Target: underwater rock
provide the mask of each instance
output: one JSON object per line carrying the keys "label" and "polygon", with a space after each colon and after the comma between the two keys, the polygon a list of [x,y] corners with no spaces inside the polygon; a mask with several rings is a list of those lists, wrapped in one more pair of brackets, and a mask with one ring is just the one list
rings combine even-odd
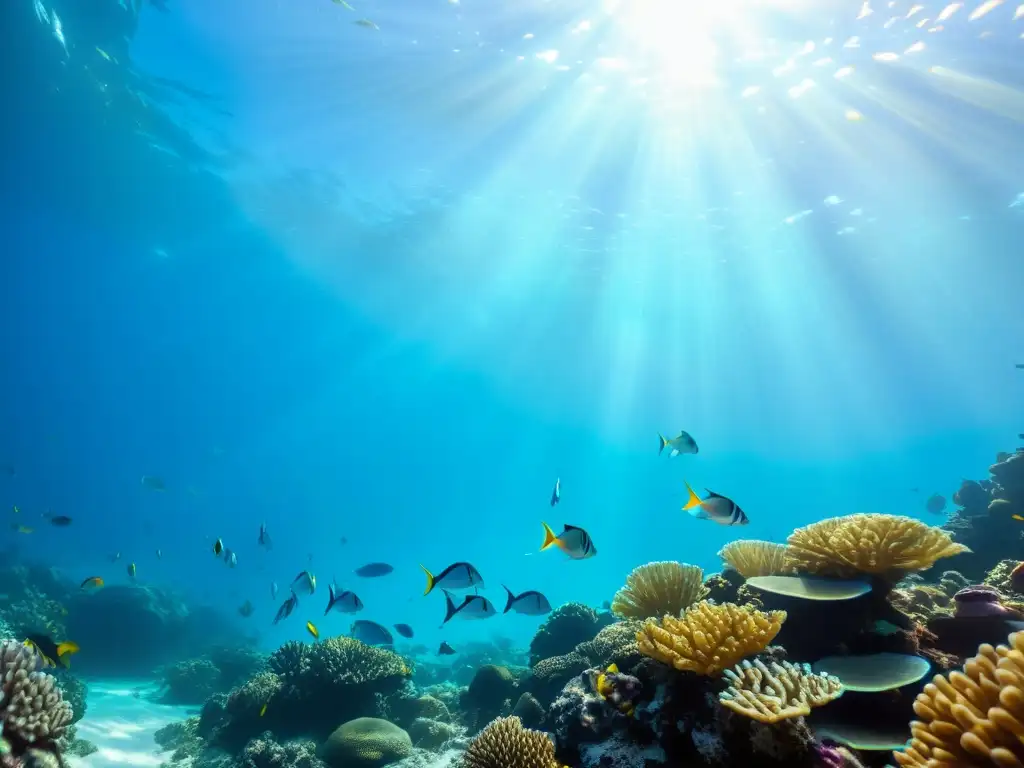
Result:
{"label": "underwater rock", "polygon": [[654,766],[666,764],[666,754],[658,744],[641,745],[621,736],[617,735],[602,742],[583,745],[580,751],[580,764],[586,768],[650,768]]}
{"label": "underwater rock", "polygon": [[546,713],[544,708],[536,698],[530,693],[523,693],[520,697],[513,709],[512,714],[520,719],[524,727],[532,729],[539,729],[544,723]]}
{"label": "underwater rock", "polygon": [[437,720],[422,717],[413,720],[407,730],[414,746],[420,748],[435,751],[442,749],[444,745],[459,737],[465,733],[465,728]]}
{"label": "underwater rock", "polygon": [[999,562],[987,573],[982,583],[993,588],[1006,595],[1015,595],[1024,599],[1024,561],[1013,559],[1007,559]]}
{"label": "underwater rock", "polygon": [[723,572],[712,574],[706,578],[703,585],[706,592],[706,599],[719,603],[739,603],[737,592],[744,583],[744,577],[736,571],[726,568]]}
{"label": "underwater rock", "polygon": [[202,658],[183,661],[161,668],[159,672],[164,688],[161,698],[164,703],[177,705],[192,704],[201,704],[214,693],[218,692],[219,670],[208,658]]}
{"label": "underwater rock", "polygon": [[478,670],[468,688],[461,698],[460,707],[465,721],[471,732],[475,732],[492,720],[510,710],[513,702],[518,696],[516,679],[507,667],[489,664],[482,667]]}
{"label": "underwater rock", "polygon": [[590,668],[590,663],[585,656],[574,651],[570,653],[542,660],[533,667],[531,676],[523,681],[522,687],[533,695],[543,704],[551,702],[568,682]]}
{"label": "underwater rock", "polygon": [[602,628],[593,639],[580,644],[575,649],[575,653],[585,657],[591,666],[605,668],[614,663],[622,672],[631,672],[634,666],[646,658],[641,654],[636,641],[636,634],[643,628],[643,621],[621,621]]}
{"label": "underwater rock", "polygon": [[92,592],[77,592],[67,603],[67,636],[88,652],[78,654],[75,660],[76,670],[86,675],[121,678],[149,677],[155,668],[186,658],[197,658],[216,645],[246,645],[237,628],[218,612],[202,608],[192,609],[175,593],[160,588],[130,585],[114,585]]}
{"label": "underwater rock", "polygon": [[412,741],[408,733],[387,720],[364,717],[344,723],[331,734],[318,751],[318,756],[332,768],[381,768],[409,756],[412,752]]}
{"label": "underwater rock", "polygon": [[599,616],[593,608],[577,603],[568,603],[560,607],[550,614],[534,636],[530,644],[529,652],[530,666],[533,667],[542,660],[566,654],[575,649],[578,644],[594,639],[601,627]]}
{"label": "underwater rock", "polygon": [[407,757],[394,764],[392,768],[462,768],[463,749],[447,749],[439,755],[427,750],[414,748],[413,752]]}

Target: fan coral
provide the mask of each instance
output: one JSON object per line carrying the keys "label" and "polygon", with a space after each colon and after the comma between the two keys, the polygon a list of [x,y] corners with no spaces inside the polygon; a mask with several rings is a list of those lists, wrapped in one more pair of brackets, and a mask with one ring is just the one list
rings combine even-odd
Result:
{"label": "fan coral", "polygon": [[513,716],[494,720],[471,742],[463,758],[464,768],[557,768],[553,744],[545,733],[524,729],[518,717]]}
{"label": "fan coral", "polygon": [[906,750],[893,754],[899,765],[926,768],[1000,766],[1006,768],[1024,765],[1024,745],[1019,736],[1024,730],[1024,632],[1009,636],[1009,646],[981,645],[976,656],[967,660],[962,672],[952,672],[947,676],[937,675],[915,699],[914,712],[922,719],[911,723],[912,738]]}
{"label": "fan coral", "polygon": [[786,611],[761,612],[746,606],[741,607],[733,604],[711,605],[705,601],[687,610],[681,618],[664,617],[661,622],[647,621],[636,637],[640,651],[645,655],[684,671],[692,671],[705,675],[711,675],[734,666],[745,658],[763,651],[779,632],[786,617]]}
{"label": "fan coral", "polygon": [[726,670],[724,674],[730,683],[730,687],[718,695],[722,705],[740,714],[766,724],[771,724],[787,719],[808,715],[812,708],[824,705],[838,698],[843,692],[843,685],[839,679],[828,674],[814,674],[808,665],[795,665],[787,662],[771,664],[770,668],[758,660],[744,661],[731,670]]}
{"label": "fan coral", "polygon": [[745,578],[760,576],[784,575],[793,571],[786,564],[787,545],[764,541],[750,540],[740,540],[731,542],[721,549],[718,554],[727,565]]}
{"label": "fan coral", "polygon": [[874,574],[898,581],[906,572],[926,570],[939,559],[970,551],[965,545],[954,542],[948,532],[911,518],[882,514],[856,514],[848,516],[832,518],[797,529],[788,538],[787,565],[800,572],[819,575],[849,576],[859,574]]}
{"label": "fan coral", "polygon": [[700,567],[670,561],[648,563],[633,570],[627,578],[625,586],[616,593],[611,605],[611,612],[619,618],[644,619],[666,615],[677,616],[703,596],[703,572]]}
{"label": "fan coral", "polygon": [[53,676],[36,670],[40,662],[34,651],[15,641],[8,640],[0,644],[0,711],[5,735],[15,736],[26,742],[32,743],[38,740],[55,740],[61,737],[73,718],[71,707],[63,699],[63,695]]}

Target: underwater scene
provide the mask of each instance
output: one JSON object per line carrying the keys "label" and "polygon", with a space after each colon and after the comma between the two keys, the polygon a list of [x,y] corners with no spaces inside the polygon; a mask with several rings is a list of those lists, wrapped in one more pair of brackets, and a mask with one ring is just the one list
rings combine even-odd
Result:
{"label": "underwater scene", "polygon": [[1024,3],[1009,0],[3,0],[2,21],[0,404],[0,768],[1024,768]]}

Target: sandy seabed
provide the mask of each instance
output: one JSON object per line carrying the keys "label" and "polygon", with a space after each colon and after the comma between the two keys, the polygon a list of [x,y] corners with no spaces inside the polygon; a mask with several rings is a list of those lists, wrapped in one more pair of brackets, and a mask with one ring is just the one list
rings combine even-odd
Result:
{"label": "sandy seabed", "polygon": [[169,753],[160,754],[153,737],[156,731],[167,724],[185,719],[196,711],[196,707],[183,707],[158,704],[148,699],[153,691],[135,682],[104,682],[89,682],[86,716],[78,723],[78,737],[92,742],[98,747],[98,751],[84,758],[69,756],[68,762],[74,768],[110,768],[114,766],[138,766],[142,768],[154,768],[167,760]]}

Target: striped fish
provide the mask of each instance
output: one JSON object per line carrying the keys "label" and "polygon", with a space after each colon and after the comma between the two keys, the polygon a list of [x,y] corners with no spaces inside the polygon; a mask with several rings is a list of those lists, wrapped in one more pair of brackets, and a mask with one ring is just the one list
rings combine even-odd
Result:
{"label": "striped fish", "polygon": [[596,555],[597,551],[590,536],[584,529],[566,524],[562,533],[556,536],[547,523],[542,523],[546,537],[540,551],[545,550],[552,546],[556,546],[572,559],[586,559]]}
{"label": "striped fish", "polygon": [[688,500],[682,509],[698,519],[707,519],[723,525],[746,525],[749,521],[742,509],[732,500],[708,490],[708,498],[701,500],[687,482],[686,486],[689,496]]}

